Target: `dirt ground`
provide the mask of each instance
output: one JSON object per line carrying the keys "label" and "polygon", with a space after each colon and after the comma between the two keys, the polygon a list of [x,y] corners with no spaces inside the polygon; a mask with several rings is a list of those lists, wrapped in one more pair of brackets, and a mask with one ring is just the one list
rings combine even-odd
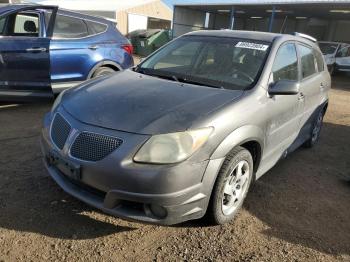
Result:
{"label": "dirt ground", "polygon": [[50,104],[12,106],[0,104],[0,261],[88,261],[92,260],[107,261],[175,261],[184,260],[209,261],[350,261],[350,84],[349,79],[344,76],[337,78],[332,90],[330,104],[320,142],[316,147],[310,150],[300,149],[282,161],[258,181],[251,190],[241,212],[231,224],[220,226],[207,226],[204,220],[194,221],[171,227],[154,226],[128,222],[104,214],[82,203],[63,192],[46,173],[42,164],[39,146],[39,136],[43,114],[50,109]]}

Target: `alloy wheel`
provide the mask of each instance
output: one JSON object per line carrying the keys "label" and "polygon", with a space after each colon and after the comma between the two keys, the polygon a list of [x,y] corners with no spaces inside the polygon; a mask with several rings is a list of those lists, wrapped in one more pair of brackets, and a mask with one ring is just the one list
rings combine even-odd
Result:
{"label": "alloy wheel", "polygon": [[224,188],[222,199],[222,210],[223,214],[227,216],[231,214],[236,211],[236,209],[240,207],[240,205],[244,199],[244,197],[247,191],[249,182],[249,164],[246,160],[242,160],[236,165],[230,174],[227,178]]}

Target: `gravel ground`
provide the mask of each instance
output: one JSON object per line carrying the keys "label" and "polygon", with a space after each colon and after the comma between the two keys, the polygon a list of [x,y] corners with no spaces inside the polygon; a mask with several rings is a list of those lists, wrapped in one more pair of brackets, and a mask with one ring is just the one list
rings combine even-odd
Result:
{"label": "gravel ground", "polygon": [[109,216],[91,208],[66,194],[56,185],[43,168],[39,146],[39,137],[42,115],[51,108],[49,104],[12,106],[0,104],[0,261],[88,261],[92,260],[107,261],[176,261],[180,260],[213,261],[350,261],[350,107],[350,95],[349,78],[338,77],[331,94],[330,104],[320,142],[314,149],[300,149],[280,162],[254,185],[240,213],[232,223],[224,226],[208,226],[204,220],[194,221],[171,227],[155,226],[129,222]]}

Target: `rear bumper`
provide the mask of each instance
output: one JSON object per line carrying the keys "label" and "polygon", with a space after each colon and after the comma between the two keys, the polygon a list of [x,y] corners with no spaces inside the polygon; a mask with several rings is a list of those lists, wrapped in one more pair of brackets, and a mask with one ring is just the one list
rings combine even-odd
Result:
{"label": "rear bumper", "polygon": [[337,71],[348,72],[350,71],[350,66],[338,65],[337,64],[336,69]]}
{"label": "rear bumper", "polygon": [[[130,134],[125,134],[123,148],[121,147],[103,160],[93,163],[84,162],[70,157],[62,152],[57,152],[48,135],[48,119],[45,120],[41,141],[41,147],[43,152],[45,166],[51,176],[63,190],[84,202],[109,214],[126,219],[165,225],[176,224],[188,220],[197,219],[203,217],[206,211],[214,181],[222,162],[222,159],[205,161],[198,163],[183,162],[177,165],[149,165],[133,163],[129,158],[135,150],[132,139],[138,144],[144,139],[136,137],[132,138]],[[47,157],[52,150],[56,151],[62,158],[81,167],[81,179],[76,180],[69,177],[52,164]],[[65,115],[73,126],[81,130],[87,130],[87,126],[83,127],[79,123]],[[119,138],[123,135],[118,133]],[[153,210],[160,210],[160,213]]]}

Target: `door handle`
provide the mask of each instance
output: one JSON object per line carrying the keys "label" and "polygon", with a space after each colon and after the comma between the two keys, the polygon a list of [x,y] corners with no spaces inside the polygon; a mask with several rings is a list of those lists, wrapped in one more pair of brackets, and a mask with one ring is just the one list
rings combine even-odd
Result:
{"label": "door handle", "polygon": [[298,99],[300,101],[304,100],[305,99],[305,95],[302,93],[300,93]]}
{"label": "door handle", "polygon": [[98,45],[92,45],[88,47],[90,50],[97,50],[99,48]]}
{"label": "door handle", "polygon": [[25,50],[27,51],[26,52],[36,53],[45,52],[48,50],[45,48],[29,48]]}

